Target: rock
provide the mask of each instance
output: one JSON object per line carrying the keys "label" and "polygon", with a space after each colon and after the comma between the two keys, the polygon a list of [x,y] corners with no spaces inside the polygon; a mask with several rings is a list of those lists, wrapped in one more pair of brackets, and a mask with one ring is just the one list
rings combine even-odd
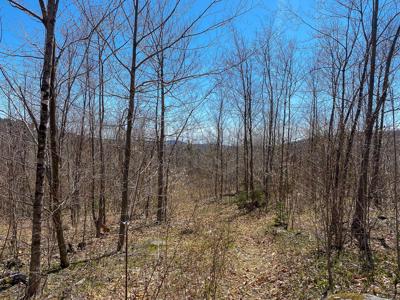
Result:
{"label": "rock", "polygon": [[388,300],[390,299],[378,297],[373,295],[364,295],[365,299],[368,300]]}
{"label": "rock", "polygon": [[86,279],[84,278],[82,278],[82,279],[75,283],[75,285],[80,285],[84,283]]}
{"label": "rock", "polygon": [[148,241],[149,245],[156,246],[162,246],[166,245],[166,242],[163,240],[157,239],[152,240]]}
{"label": "rock", "polygon": [[287,230],[283,227],[274,227],[271,232],[273,236],[286,234],[287,232]]}
{"label": "rock", "polygon": [[327,300],[388,300],[390,299],[378,297],[373,295],[366,294],[350,293],[337,293],[339,294],[335,294],[328,297]]}

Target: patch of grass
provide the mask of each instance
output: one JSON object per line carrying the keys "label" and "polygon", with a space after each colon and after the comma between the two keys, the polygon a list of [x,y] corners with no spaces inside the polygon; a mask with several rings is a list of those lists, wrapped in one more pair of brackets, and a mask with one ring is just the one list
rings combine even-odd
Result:
{"label": "patch of grass", "polygon": [[158,250],[159,246],[149,243],[146,247],[149,252],[152,253],[156,252]]}

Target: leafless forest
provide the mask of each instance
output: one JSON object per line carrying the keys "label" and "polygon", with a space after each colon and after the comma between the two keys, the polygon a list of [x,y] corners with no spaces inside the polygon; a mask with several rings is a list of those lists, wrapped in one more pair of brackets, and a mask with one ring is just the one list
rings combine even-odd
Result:
{"label": "leafless forest", "polygon": [[1,4],[0,89],[0,298],[9,299],[399,299],[400,269],[399,195],[400,109],[399,77],[400,55],[400,0],[310,0],[304,1],[175,0],[9,0]]}

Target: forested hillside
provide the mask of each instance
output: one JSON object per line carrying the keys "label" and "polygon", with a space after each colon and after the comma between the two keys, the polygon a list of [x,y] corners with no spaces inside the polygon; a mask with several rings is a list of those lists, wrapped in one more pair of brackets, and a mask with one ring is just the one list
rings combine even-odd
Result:
{"label": "forested hillside", "polygon": [[399,71],[400,53],[400,2],[396,0],[259,1],[223,0],[7,0],[0,4],[0,158],[3,163],[0,174],[0,299],[399,299],[400,269],[399,187],[400,117]]}

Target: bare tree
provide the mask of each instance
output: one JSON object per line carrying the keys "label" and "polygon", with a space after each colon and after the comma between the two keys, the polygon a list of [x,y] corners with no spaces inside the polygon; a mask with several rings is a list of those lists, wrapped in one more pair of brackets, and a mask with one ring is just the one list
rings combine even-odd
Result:
{"label": "bare tree", "polygon": [[49,103],[51,95],[51,74],[53,66],[53,54],[56,16],[59,2],[54,0],[48,0],[46,5],[43,0],[39,0],[42,16],[39,16],[35,13],[17,2],[10,0],[11,5],[25,12],[41,22],[44,26],[45,30],[45,38],[42,75],[41,80],[41,103],[40,118],[37,136],[38,144],[37,152],[36,175],[35,196],[33,202],[33,208],[31,254],[29,278],[29,284],[26,293],[26,298],[32,298],[38,291],[41,277],[40,273],[41,257],[41,232],[42,210],[42,203],[44,191],[45,160],[47,129],[49,114]]}

